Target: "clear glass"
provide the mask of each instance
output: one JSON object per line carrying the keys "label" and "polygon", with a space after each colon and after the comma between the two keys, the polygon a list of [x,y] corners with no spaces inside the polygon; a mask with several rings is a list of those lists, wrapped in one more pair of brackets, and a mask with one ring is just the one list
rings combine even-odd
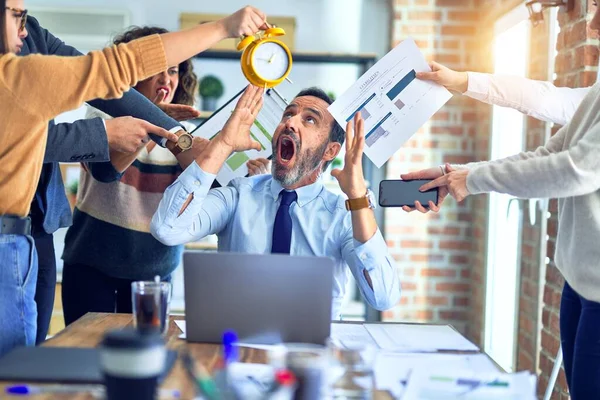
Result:
{"label": "clear glass", "polygon": [[342,346],[330,341],[328,344],[329,361],[328,376],[328,385],[327,398],[340,400],[343,399],[352,399],[369,400],[373,398],[374,384],[374,364],[377,353],[377,349],[373,346],[368,344],[358,342]]}
{"label": "clear glass", "polygon": [[275,347],[268,352],[269,364],[277,369],[284,368],[289,370],[296,376],[298,388],[294,398],[297,400],[305,400],[322,399],[327,390],[327,347],[320,345],[300,343],[286,343]]}
{"label": "clear glass", "polygon": [[134,326],[141,332],[157,331],[163,335],[167,332],[168,325],[169,308],[171,297],[172,287],[171,283],[167,282],[138,281],[132,283],[132,305]]}

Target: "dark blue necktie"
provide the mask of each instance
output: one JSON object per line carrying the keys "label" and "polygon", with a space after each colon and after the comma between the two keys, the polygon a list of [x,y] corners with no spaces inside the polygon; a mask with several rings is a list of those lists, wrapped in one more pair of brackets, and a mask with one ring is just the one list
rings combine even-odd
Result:
{"label": "dark blue necktie", "polygon": [[272,240],[272,253],[290,254],[291,239],[292,233],[292,220],[290,214],[290,205],[297,200],[297,195],[295,191],[291,191],[281,190],[281,202],[275,218]]}

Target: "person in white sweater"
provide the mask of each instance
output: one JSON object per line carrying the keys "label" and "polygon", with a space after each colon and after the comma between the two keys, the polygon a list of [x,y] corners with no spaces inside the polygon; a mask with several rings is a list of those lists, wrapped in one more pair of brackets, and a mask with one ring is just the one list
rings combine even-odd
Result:
{"label": "person in white sweater", "polygon": [[[470,195],[493,192],[505,193],[521,198],[559,198],[559,222],[555,261],[566,280],[561,300],[560,327],[565,370],[570,393],[573,400],[596,398],[600,392],[600,283],[600,247],[598,243],[600,230],[600,81],[590,88],[578,89],[555,88],[546,83],[484,75],[447,73],[457,84],[466,77],[467,95],[478,82],[487,82],[489,90],[481,95],[480,100],[511,107],[538,118],[566,124],[546,144],[535,151],[525,152],[499,160],[452,166],[448,165],[402,175],[402,179],[435,179],[420,189],[440,188],[441,201],[448,193],[460,202]],[[589,26],[593,30],[600,31],[600,12],[597,8]],[[574,113],[570,112],[584,92],[588,92]],[[429,205],[432,211],[438,211],[442,201]],[[554,102],[547,99],[551,93],[560,93]],[[460,85],[450,88],[455,91],[466,92]],[[418,205],[421,212],[428,210]],[[508,93],[514,97],[502,97]]]}

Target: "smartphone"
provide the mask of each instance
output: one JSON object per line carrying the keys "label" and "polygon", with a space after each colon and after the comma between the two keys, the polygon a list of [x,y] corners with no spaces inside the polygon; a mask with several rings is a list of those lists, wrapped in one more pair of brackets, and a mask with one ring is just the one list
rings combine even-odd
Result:
{"label": "smartphone", "polygon": [[425,208],[429,208],[429,201],[433,201],[434,204],[437,204],[438,198],[438,187],[424,192],[420,192],[419,188],[432,180],[412,180],[408,181],[402,180],[384,180],[380,182],[379,191],[379,205],[382,207],[400,207],[405,206],[414,207],[415,201],[419,201]]}

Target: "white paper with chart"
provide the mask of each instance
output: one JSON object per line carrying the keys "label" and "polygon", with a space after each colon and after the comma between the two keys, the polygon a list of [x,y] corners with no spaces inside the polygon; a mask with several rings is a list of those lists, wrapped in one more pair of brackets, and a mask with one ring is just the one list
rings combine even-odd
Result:
{"label": "white paper with chart", "polygon": [[[272,90],[266,90],[264,97],[264,104],[257,116],[254,123],[251,128],[250,133],[254,140],[258,141],[261,145],[261,151],[252,150],[234,153],[228,158],[219,172],[216,178],[220,185],[225,186],[233,179],[246,176],[248,173],[246,162],[252,159],[261,158],[269,158],[272,154],[272,136],[283,114],[284,109],[288,105]],[[218,110],[206,121],[192,132],[192,135],[208,139],[211,139],[220,132],[232,113],[243,91],[241,91],[222,107]]]}
{"label": "white paper with chart", "polygon": [[360,110],[365,123],[365,153],[377,167],[381,167],[396,151],[452,97],[451,93],[440,85],[416,79],[416,72],[432,71],[413,39],[408,38],[389,52],[362,76],[327,109],[345,130],[347,122]]}

